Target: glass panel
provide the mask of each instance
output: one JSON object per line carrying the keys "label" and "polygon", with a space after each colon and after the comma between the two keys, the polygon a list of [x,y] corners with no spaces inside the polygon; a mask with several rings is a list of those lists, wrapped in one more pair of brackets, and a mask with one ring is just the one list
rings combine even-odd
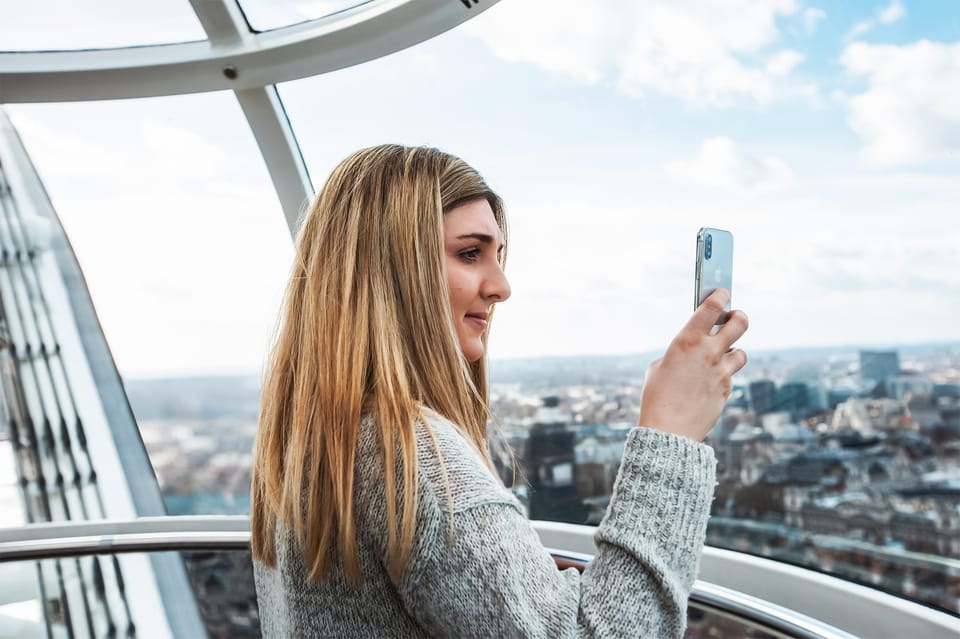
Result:
{"label": "glass panel", "polygon": [[10,433],[8,423],[0,423],[0,528],[21,526],[25,523],[22,503],[20,495],[21,488],[16,468],[16,450]]}
{"label": "glass panel", "polygon": [[206,35],[187,0],[139,0],[133,3],[126,0],[38,0],[30,2],[21,2],[17,0],[0,0],[0,51],[23,51],[97,49],[205,40]]}
{"label": "glass panel", "polygon": [[257,427],[259,399],[259,385],[257,376],[226,377],[154,379],[129,380],[126,384],[128,396],[137,416],[144,442],[160,481],[168,515],[223,514],[250,514],[250,487],[253,445]]}
{"label": "glass panel", "polygon": [[210,637],[260,638],[261,634],[255,586],[253,576],[251,551],[194,551],[180,553],[204,624]]}
{"label": "glass panel", "polygon": [[119,102],[12,106],[8,110],[44,182],[80,264],[115,361],[127,387],[137,421],[172,512],[247,512],[252,442],[256,422],[258,372],[270,340],[292,253],[292,244],[279,203],[247,124],[231,92]]}
{"label": "glass panel", "polygon": [[[339,160],[357,148],[387,142],[435,145],[465,157],[505,197],[511,217],[509,268],[513,297],[499,309],[491,340],[492,404],[499,426],[513,446],[520,472],[514,489],[534,518],[597,523],[604,512],[628,429],[637,423],[643,375],[690,315],[696,230],[702,225],[730,229],[736,238],[734,304],[749,313],[752,327],[741,343],[751,356],[710,439],[720,463],[709,541],[844,576],[960,613],[956,567],[960,554],[960,323],[960,293],[955,275],[960,182],[956,181],[959,120],[936,106],[957,11],[951,3],[904,3],[900,12],[850,6],[794,11],[743,3],[755,20],[744,21],[734,6],[621,4],[502,2],[458,29],[389,57],[280,88],[312,174],[319,185]],[[509,456],[503,455],[503,475],[510,479]]]}
{"label": "glass panel", "polygon": [[258,31],[265,31],[315,19],[322,18],[360,6],[373,4],[379,0],[310,0],[306,1],[298,0],[239,0],[241,6],[248,21],[252,28]]}
{"label": "glass panel", "polygon": [[732,639],[737,638],[766,639],[788,639],[788,635],[764,627],[754,622],[742,619],[733,615],[694,603],[688,605],[687,628],[684,635],[685,639]]}
{"label": "glass panel", "polygon": [[27,639],[45,637],[168,636],[257,638],[261,637],[250,550],[167,552],[88,556],[0,563],[0,637]]}

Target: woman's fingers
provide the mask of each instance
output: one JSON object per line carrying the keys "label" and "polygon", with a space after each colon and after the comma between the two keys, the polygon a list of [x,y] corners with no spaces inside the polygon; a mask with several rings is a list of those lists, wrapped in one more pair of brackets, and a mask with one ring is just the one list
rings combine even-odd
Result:
{"label": "woman's fingers", "polygon": [[737,310],[729,313],[727,321],[714,336],[720,341],[722,349],[726,351],[730,350],[734,344],[747,331],[749,324],[749,320],[744,312]]}
{"label": "woman's fingers", "polygon": [[738,348],[736,349],[732,349],[723,356],[723,361],[729,376],[733,376],[745,366],[748,360],[746,352]]}
{"label": "woman's fingers", "polygon": [[722,412],[724,404],[733,389],[732,377],[747,364],[746,352],[732,346],[748,329],[747,315],[740,311],[730,313],[725,324],[712,335],[716,322],[721,318],[730,299],[728,291],[720,289],[711,294],[700,306],[670,345],[663,357],[650,365],[641,396],[640,424],[685,436],[701,441]]}
{"label": "woman's fingers", "polygon": [[725,308],[730,300],[730,293],[725,289],[717,289],[708,296],[695,311],[684,330],[692,332],[697,335],[709,335],[714,327],[725,312]]}

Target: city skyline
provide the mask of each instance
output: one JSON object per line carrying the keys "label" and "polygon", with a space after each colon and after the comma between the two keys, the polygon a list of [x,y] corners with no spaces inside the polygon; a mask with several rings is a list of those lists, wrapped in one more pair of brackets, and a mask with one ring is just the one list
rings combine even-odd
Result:
{"label": "city skyline", "polygon": [[[729,398],[722,417],[704,440],[716,453],[718,482],[706,536],[709,544],[837,574],[956,613],[957,563],[960,553],[960,349],[944,352],[862,351],[839,360],[825,352],[804,359],[820,372],[812,379],[759,380]],[[527,376],[491,389],[491,408],[497,428],[491,430],[491,455],[500,478],[524,506],[530,519],[597,525],[606,510],[628,434],[639,416],[639,382],[612,369],[589,379],[569,380]],[[212,380],[206,383],[142,381],[129,385],[130,401],[171,514],[241,514],[249,512],[249,487],[253,443],[257,430],[255,386]],[[864,377],[863,372],[875,376],[855,392],[822,393],[833,378]],[[901,378],[902,363],[911,362],[925,373]],[[795,365],[788,359],[776,359],[782,373]],[[847,364],[858,361],[863,370],[856,374]],[[933,377],[951,381],[934,385]]]}

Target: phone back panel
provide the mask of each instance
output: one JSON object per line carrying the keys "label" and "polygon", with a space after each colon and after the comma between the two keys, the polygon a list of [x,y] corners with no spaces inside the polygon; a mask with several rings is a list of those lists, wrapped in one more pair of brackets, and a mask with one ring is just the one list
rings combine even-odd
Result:
{"label": "phone back panel", "polygon": [[[700,229],[697,236],[696,274],[695,281],[695,309],[699,306],[706,297],[717,288],[724,288],[732,292],[733,237],[730,232],[719,229],[705,227]],[[727,320],[724,315],[718,323],[723,323]],[[729,301],[725,310],[730,311],[731,306]]]}

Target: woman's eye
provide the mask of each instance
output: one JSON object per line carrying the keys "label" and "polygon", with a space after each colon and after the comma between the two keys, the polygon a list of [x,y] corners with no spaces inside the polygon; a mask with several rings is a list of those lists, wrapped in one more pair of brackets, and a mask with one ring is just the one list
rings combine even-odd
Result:
{"label": "woman's eye", "polygon": [[472,248],[460,252],[458,255],[463,259],[468,262],[475,262],[479,258],[480,250],[476,248]]}

